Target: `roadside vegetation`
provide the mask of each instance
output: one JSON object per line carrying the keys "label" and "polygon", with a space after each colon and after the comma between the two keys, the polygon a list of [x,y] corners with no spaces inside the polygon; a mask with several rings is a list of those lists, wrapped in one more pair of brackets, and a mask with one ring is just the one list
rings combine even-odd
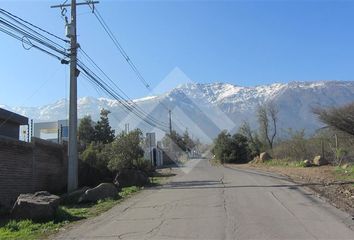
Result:
{"label": "roadside vegetation", "polygon": [[123,188],[115,199],[110,199],[100,200],[96,203],[90,203],[71,205],[63,205],[59,207],[54,220],[47,222],[34,222],[30,220],[12,220],[3,218],[0,222],[0,239],[20,239],[40,239],[56,232],[70,223],[85,219],[96,216],[110,209],[117,204],[133,195],[133,194],[138,192],[141,188],[134,186],[131,187]]}
{"label": "roadside vegetation", "polygon": [[[90,116],[86,116],[81,120],[78,131],[80,146],[81,144],[79,171],[79,182],[80,186],[93,186],[105,181],[113,182],[119,173],[125,169],[133,169],[141,171],[151,177],[154,175],[154,168],[151,164],[151,162],[146,160],[144,154],[144,149],[146,149],[148,144],[140,129],[135,129],[129,132],[121,132],[116,134],[109,124],[108,115],[111,113],[103,108],[100,119],[97,123],[94,124]],[[182,135],[173,130],[170,134],[166,134],[161,141],[164,151],[164,164],[172,164],[176,162],[183,162],[193,155],[193,153],[199,153],[198,149],[201,145],[198,139],[192,139],[186,130]]]}
{"label": "roadside vegetation", "polygon": [[[346,168],[340,167],[339,166],[335,168],[335,173],[338,179],[340,179],[348,181],[354,181],[354,166],[350,166]],[[354,182],[352,182],[353,187],[354,186]]]}
{"label": "roadside vegetation", "polygon": [[[126,187],[121,189],[116,198],[111,198],[100,200],[95,203],[90,203],[70,204],[60,205],[55,217],[52,221],[44,222],[35,222],[31,220],[13,220],[5,216],[0,219],[0,239],[5,240],[12,240],[16,239],[20,240],[27,239],[25,240],[45,239],[50,235],[55,234],[69,225],[81,220],[83,220],[97,216],[107,211],[116,205],[129,198],[144,188],[145,187],[132,186],[130,187]],[[170,177],[176,176],[171,169],[167,168],[155,172],[150,178],[151,182],[148,186],[158,186],[166,183]]]}
{"label": "roadside vegetation", "polygon": [[326,126],[309,136],[304,130],[282,129],[277,129],[278,123],[278,112],[276,107],[270,103],[259,107],[257,111],[258,128],[253,130],[248,122],[244,122],[238,131],[232,135],[226,131],[222,131],[214,141],[212,152],[214,156],[212,162],[219,162],[223,164],[234,163],[249,163],[246,165],[228,165],[239,168],[245,167],[274,172],[284,175],[301,185],[309,187],[337,207],[353,215],[354,211],[354,109],[354,103],[342,107],[325,109],[321,108],[312,109],[314,113]]}
{"label": "roadside vegetation", "polygon": [[[312,111],[327,127],[320,129],[314,134],[310,136],[304,130],[282,129],[278,129],[278,108],[271,102],[259,106],[257,110],[257,116],[258,128],[252,129],[249,123],[245,121],[236,133],[232,135],[225,130],[220,133],[214,141],[214,145],[212,152],[215,161],[222,163],[260,163],[269,166],[298,167],[306,167],[311,165],[305,162],[311,163],[316,156],[320,156],[333,166],[341,166],[347,164],[349,168],[354,159],[354,135],[353,131],[354,121],[354,103],[343,107],[326,109],[317,108]],[[262,152],[267,152],[270,157],[265,161],[258,161],[259,157]]]}
{"label": "roadside vegetation", "polygon": [[[36,239],[43,238],[58,231],[69,224],[81,220],[96,216],[108,210],[123,200],[128,198],[146,186],[154,186],[166,183],[168,178],[174,176],[170,169],[156,171],[149,161],[144,158],[144,151],[146,143],[142,133],[139,129],[135,129],[129,132],[122,132],[115,134],[110,125],[108,117],[109,111],[102,109],[100,120],[94,123],[89,115],[81,120],[78,131],[79,145],[79,187],[95,187],[101,183],[114,183],[119,191],[116,197],[103,199],[96,201],[85,201],[70,199],[67,194],[62,195],[62,203],[59,207],[52,221],[41,222],[37,222],[30,220],[15,220],[11,219],[11,215],[4,214],[0,220],[0,239]],[[180,149],[179,151],[187,152],[196,146],[193,140],[192,141],[187,132],[182,136],[173,131],[172,136],[165,136],[164,141],[169,144],[171,148],[177,145],[177,149],[171,149],[171,152]]]}

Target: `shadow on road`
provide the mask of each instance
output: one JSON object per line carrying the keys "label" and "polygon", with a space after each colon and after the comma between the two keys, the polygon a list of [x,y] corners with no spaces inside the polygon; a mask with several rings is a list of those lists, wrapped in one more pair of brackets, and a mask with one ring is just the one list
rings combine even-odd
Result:
{"label": "shadow on road", "polygon": [[[259,185],[230,185],[226,182],[223,183],[219,181],[210,181],[206,180],[204,181],[192,181],[172,182],[170,183],[160,187],[159,189],[189,189],[193,190],[198,189],[216,189],[221,188],[219,189],[226,188],[230,189],[235,188],[286,188],[294,190],[296,190],[300,187],[309,186],[320,186],[324,184],[318,183],[309,183],[297,184],[293,183],[285,184],[281,184]],[[327,185],[335,185],[354,184],[354,182],[338,182],[336,183],[331,183]]]}

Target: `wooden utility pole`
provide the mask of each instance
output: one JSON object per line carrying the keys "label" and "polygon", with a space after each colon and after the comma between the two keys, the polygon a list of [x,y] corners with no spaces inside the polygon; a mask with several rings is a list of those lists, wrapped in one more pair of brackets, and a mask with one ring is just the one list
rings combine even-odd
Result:
{"label": "wooden utility pole", "polygon": [[70,24],[67,24],[67,37],[70,38],[70,84],[69,107],[69,134],[68,157],[68,179],[67,188],[68,192],[78,189],[78,159],[77,136],[77,79],[79,72],[77,69],[77,50],[78,46],[77,42],[76,15],[76,5],[86,5],[98,3],[97,1],[93,1],[78,3],[76,3],[76,0],[71,0],[71,4],[66,4],[51,6],[51,8],[60,8],[71,7],[71,19]]}

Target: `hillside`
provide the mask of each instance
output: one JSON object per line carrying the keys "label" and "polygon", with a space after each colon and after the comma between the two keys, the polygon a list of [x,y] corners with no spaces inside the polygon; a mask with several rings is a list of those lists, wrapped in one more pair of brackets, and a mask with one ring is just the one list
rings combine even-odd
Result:
{"label": "hillside", "polygon": [[[267,101],[272,101],[279,107],[279,125],[281,129],[291,128],[296,129],[306,129],[308,133],[313,132],[321,126],[312,113],[311,108],[318,106],[338,106],[354,101],[354,82],[348,81],[317,81],[315,82],[294,82],[283,84],[278,83],[251,87],[243,87],[225,83],[199,84],[188,84],[182,85],[160,96],[151,96],[134,100],[142,109],[161,121],[168,123],[168,112],[165,105],[172,109],[172,114],[173,127],[183,131],[187,128],[193,136],[205,141],[210,142],[220,130],[225,129],[236,131],[244,119],[250,122],[252,126],[256,127],[255,111],[258,104]],[[112,113],[110,118],[112,125],[115,129],[123,129],[125,123],[130,123],[130,128],[139,127],[146,131],[155,131],[163,133],[157,129],[153,129],[123,110],[117,101],[105,98],[82,97],[78,101],[79,117],[89,114],[97,120],[101,108],[109,109]],[[38,107],[18,107],[0,106],[32,118],[36,121],[50,121],[60,119],[64,119],[68,112],[67,101],[63,99],[54,103]]]}

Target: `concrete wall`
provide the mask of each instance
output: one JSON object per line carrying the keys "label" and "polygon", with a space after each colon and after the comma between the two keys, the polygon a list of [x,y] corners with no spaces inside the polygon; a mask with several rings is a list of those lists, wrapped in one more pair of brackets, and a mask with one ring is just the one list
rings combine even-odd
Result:
{"label": "concrete wall", "polygon": [[66,147],[46,141],[34,138],[33,138],[31,143],[28,143],[4,138],[0,137],[0,210],[8,209],[16,199],[19,194],[24,193],[29,193],[42,190],[46,190],[53,193],[58,193],[65,190],[67,181],[67,158]]}

